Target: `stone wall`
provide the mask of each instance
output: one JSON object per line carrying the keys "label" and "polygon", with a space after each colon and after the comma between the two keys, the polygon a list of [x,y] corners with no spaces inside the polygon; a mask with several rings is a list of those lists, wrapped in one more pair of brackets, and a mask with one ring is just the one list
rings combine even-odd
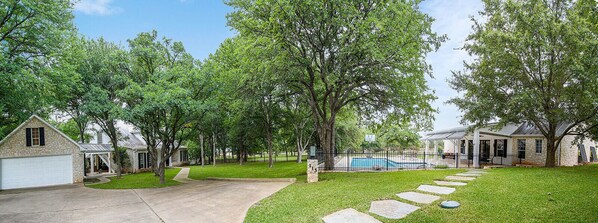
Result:
{"label": "stone wall", "polygon": [[[73,182],[78,183],[83,181],[83,154],[80,150],[78,144],[76,144],[38,119],[34,117],[28,122],[5,140],[0,146],[0,158],[34,157],[41,156],[72,154],[73,176]],[[37,128],[44,127],[45,146],[36,146],[26,147],[26,128]]]}
{"label": "stone wall", "polygon": [[[571,136],[569,135],[564,137],[561,143],[561,156],[560,165],[564,166],[568,166],[579,165],[578,161],[579,151],[578,146],[579,142],[576,140],[576,136]],[[588,159],[589,160],[591,156],[590,153],[590,147],[596,147],[598,150],[598,143],[589,139],[586,139],[581,142],[585,147],[585,151]]]}
{"label": "stone wall", "polygon": [[[521,162],[525,164],[538,165],[544,166],[545,164],[547,152],[547,142],[544,137],[516,137],[512,139],[512,146],[513,162],[519,163],[518,154],[519,149],[518,146],[518,140],[521,139],[525,140],[526,146],[525,159]],[[541,153],[536,153],[536,139],[542,140],[542,149]]]}

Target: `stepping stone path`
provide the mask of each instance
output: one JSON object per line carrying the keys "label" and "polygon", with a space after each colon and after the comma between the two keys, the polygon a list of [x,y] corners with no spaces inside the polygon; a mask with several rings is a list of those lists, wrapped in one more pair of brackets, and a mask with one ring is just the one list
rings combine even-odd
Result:
{"label": "stepping stone path", "polygon": [[473,177],[455,176],[446,176],[448,177],[445,177],[445,179],[450,180],[469,181],[476,179]]}
{"label": "stepping stone path", "polygon": [[[474,177],[479,177],[486,173],[488,173],[483,170],[474,169],[467,172],[455,174],[455,176],[448,176],[444,179],[456,181],[444,181],[440,180],[434,181],[436,184],[442,186],[421,185],[416,189],[423,192],[445,195],[444,194],[452,194],[456,189],[451,187],[443,187],[446,186],[464,186],[468,184],[464,182],[454,182],[457,181],[471,181],[477,179]],[[390,219],[400,219],[405,217],[412,212],[417,211],[420,207],[395,200],[384,200],[380,201],[372,201],[369,212]],[[377,223],[382,222],[367,214],[363,213],[351,208],[347,208],[333,213],[322,218],[323,221],[327,223]],[[440,199],[440,196],[433,195],[414,192],[404,192],[397,194],[398,197],[415,203],[426,204],[430,204]],[[187,175],[185,174],[179,173],[179,175]]]}
{"label": "stepping stone path", "polygon": [[409,214],[419,209],[419,207],[394,200],[384,200],[380,201],[374,201],[371,203],[370,212],[381,216],[390,219],[400,219],[405,217]]}
{"label": "stepping stone path", "polygon": [[471,177],[478,177],[482,175],[478,173],[458,173],[454,175],[458,176]]}
{"label": "stepping stone path", "polygon": [[405,192],[397,194],[397,196],[403,199],[418,203],[426,204],[430,204],[435,201],[441,198],[439,196],[424,194],[419,193],[415,192]]}
{"label": "stepping stone path", "polygon": [[350,208],[346,209],[344,209],[340,211],[338,211],[322,218],[322,220],[326,223],[380,223],[382,222],[369,215],[358,211],[354,209]]}
{"label": "stepping stone path", "polygon": [[437,185],[446,186],[463,186],[467,185],[467,183],[461,182],[442,181],[434,181]]}
{"label": "stepping stone path", "polygon": [[440,194],[450,194],[454,192],[456,188],[438,186],[426,185],[421,185],[416,189],[418,190],[431,193]]}

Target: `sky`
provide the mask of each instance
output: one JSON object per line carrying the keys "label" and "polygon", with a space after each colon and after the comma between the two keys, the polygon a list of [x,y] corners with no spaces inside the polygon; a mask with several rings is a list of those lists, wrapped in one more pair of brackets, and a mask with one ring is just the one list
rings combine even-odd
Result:
{"label": "sky", "polygon": [[[135,37],[137,33],[157,30],[159,35],[183,42],[187,51],[192,54],[195,58],[203,60],[216,51],[222,41],[235,35],[235,31],[226,25],[226,14],[233,10],[220,0],[82,0],[74,5],[75,23],[81,34],[89,38],[102,38],[126,46],[127,40]],[[433,68],[433,78],[427,77],[428,84],[435,92],[438,99],[431,104],[440,111],[435,115],[434,130],[440,130],[461,126],[459,123],[462,113],[453,105],[445,102],[459,94],[450,88],[446,81],[451,77],[451,71],[458,71],[463,69],[463,60],[470,61],[471,57],[463,50],[459,50],[471,30],[470,16],[476,16],[483,6],[480,0],[426,0],[420,6],[421,10],[436,19],[431,28],[439,34],[446,34],[448,39],[438,51],[428,54],[426,60]]]}

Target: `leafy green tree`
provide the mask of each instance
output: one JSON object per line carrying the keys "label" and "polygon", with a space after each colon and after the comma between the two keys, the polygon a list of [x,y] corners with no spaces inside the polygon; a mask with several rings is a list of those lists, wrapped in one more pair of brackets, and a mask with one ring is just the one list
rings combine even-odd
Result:
{"label": "leafy green tree", "polygon": [[19,124],[33,114],[44,116],[49,113],[56,102],[56,96],[60,94],[64,87],[69,85],[70,74],[62,72],[54,72],[53,68],[64,65],[62,50],[69,47],[68,40],[74,34],[72,22],[71,3],[67,0],[5,0],[0,2],[0,115],[0,138],[2,138]]}
{"label": "leafy green tree", "polygon": [[120,95],[126,103],[124,113],[125,120],[133,124],[140,129],[141,134],[148,146],[148,150],[152,156],[157,158],[157,167],[156,172],[160,178],[160,183],[165,183],[164,172],[166,161],[179,149],[190,130],[191,118],[197,107],[197,102],[194,98],[194,85],[193,78],[198,72],[194,59],[185,50],[181,42],[176,42],[166,38],[159,39],[156,31],[138,34],[136,38],[129,40],[130,53],[132,62],[132,71],[128,72],[130,81]]}
{"label": "leafy green tree", "polygon": [[288,86],[308,99],[313,118],[321,145],[326,153],[325,160],[325,169],[333,169],[334,160],[331,152],[335,146],[335,127],[337,115],[346,106],[355,106],[364,114],[374,114],[380,117],[387,115],[392,116],[398,122],[414,122],[422,126],[430,125],[433,110],[429,104],[434,97],[427,86],[423,75],[431,72],[425,61],[425,54],[439,47],[444,38],[431,31],[432,18],[418,10],[419,1],[373,1],[369,0],[349,1],[342,0],[322,1],[316,0],[294,1],[260,0],[231,0],[226,3],[236,10],[227,16],[229,24],[245,38],[251,38],[274,45],[282,59],[277,60],[286,66],[295,68],[299,71],[277,75],[283,76]]}
{"label": "leafy green tree", "polygon": [[384,126],[378,131],[380,136],[379,139],[383,147],[389,148],[404,149],[412,147],[417,147],[420,143],[420,137],[416,131],[410,128],[390,124]]}
{"label": "leafy green tree", "polygon": [[[465,112],[463,119],[464,123],[470,122],[480,126],[497,119],[504,125],[511,122],[520,123],[529,123],[535,126],[547,140],[546,167],[555,166],[557,148],[564,136],[573,133],[586,133],[597,126],[587,122],[598,118],[598,73],[596,69],[598,54],[598,41],[596,29],[596,2],[592,0],[552,0],[548,1],[532,0],[528,1],[516,0],[507,1],[495,0],[484,0],[485,7],[479,20],[474,19],[473,31],[467,39],[464,49],[476,58],[473,62],[465,64],[465,71],[455,72],[450,82],[452,88],[465,93],[460,97],[449,100]],[[562,133],[556,129],[564,129]]]}
{"label": "leafy green tree", "polygon": [[[86,56],[80,65],[79,71],[85,79],[85,83],[90,84],[86,94],[82,98],[82,110],[90,120],[98,125],[102,131],[108,135],[112,148],[118,148],[119,132],[116,121],[122,118],[123,112],[123,101],[119,96],[119,92],[123,90],[127,85],[127,77],[126,73],[129,69],[128,54],[118,46],[101,38],[97,40],[89,40],[85,45]],[[122,167],[120,165],[122,161],[121,153],[115,152],[113,158],[115,162],[117,177],[121,176]]]}
{"label": "leafy green tree", "polygon": [[[83,135],[80,135],[80,130],[78,125],[76,121],[72,118],[67,121],[62,123],[57,123],[56,127],[62,132],[64,133],[72,139],[79,142],[84,143],[89,143],[92,137],[92,135],[88,133],[84,133]],[[83,137],[82,139],[79,137]]]}

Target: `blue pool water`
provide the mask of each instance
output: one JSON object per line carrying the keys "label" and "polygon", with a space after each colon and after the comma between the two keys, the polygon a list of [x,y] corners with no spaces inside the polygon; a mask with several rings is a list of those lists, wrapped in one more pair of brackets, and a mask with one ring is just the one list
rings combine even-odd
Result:
{"label": "blue pool water", "polygon": [[411,168],[415,169],[421,166],[426,164],[422,162],[397,162],[383,158],[352,158],[351,167],[354,168],[370,168],[379,167],[383,169],[385,169],[388,165],[388,168]]}

